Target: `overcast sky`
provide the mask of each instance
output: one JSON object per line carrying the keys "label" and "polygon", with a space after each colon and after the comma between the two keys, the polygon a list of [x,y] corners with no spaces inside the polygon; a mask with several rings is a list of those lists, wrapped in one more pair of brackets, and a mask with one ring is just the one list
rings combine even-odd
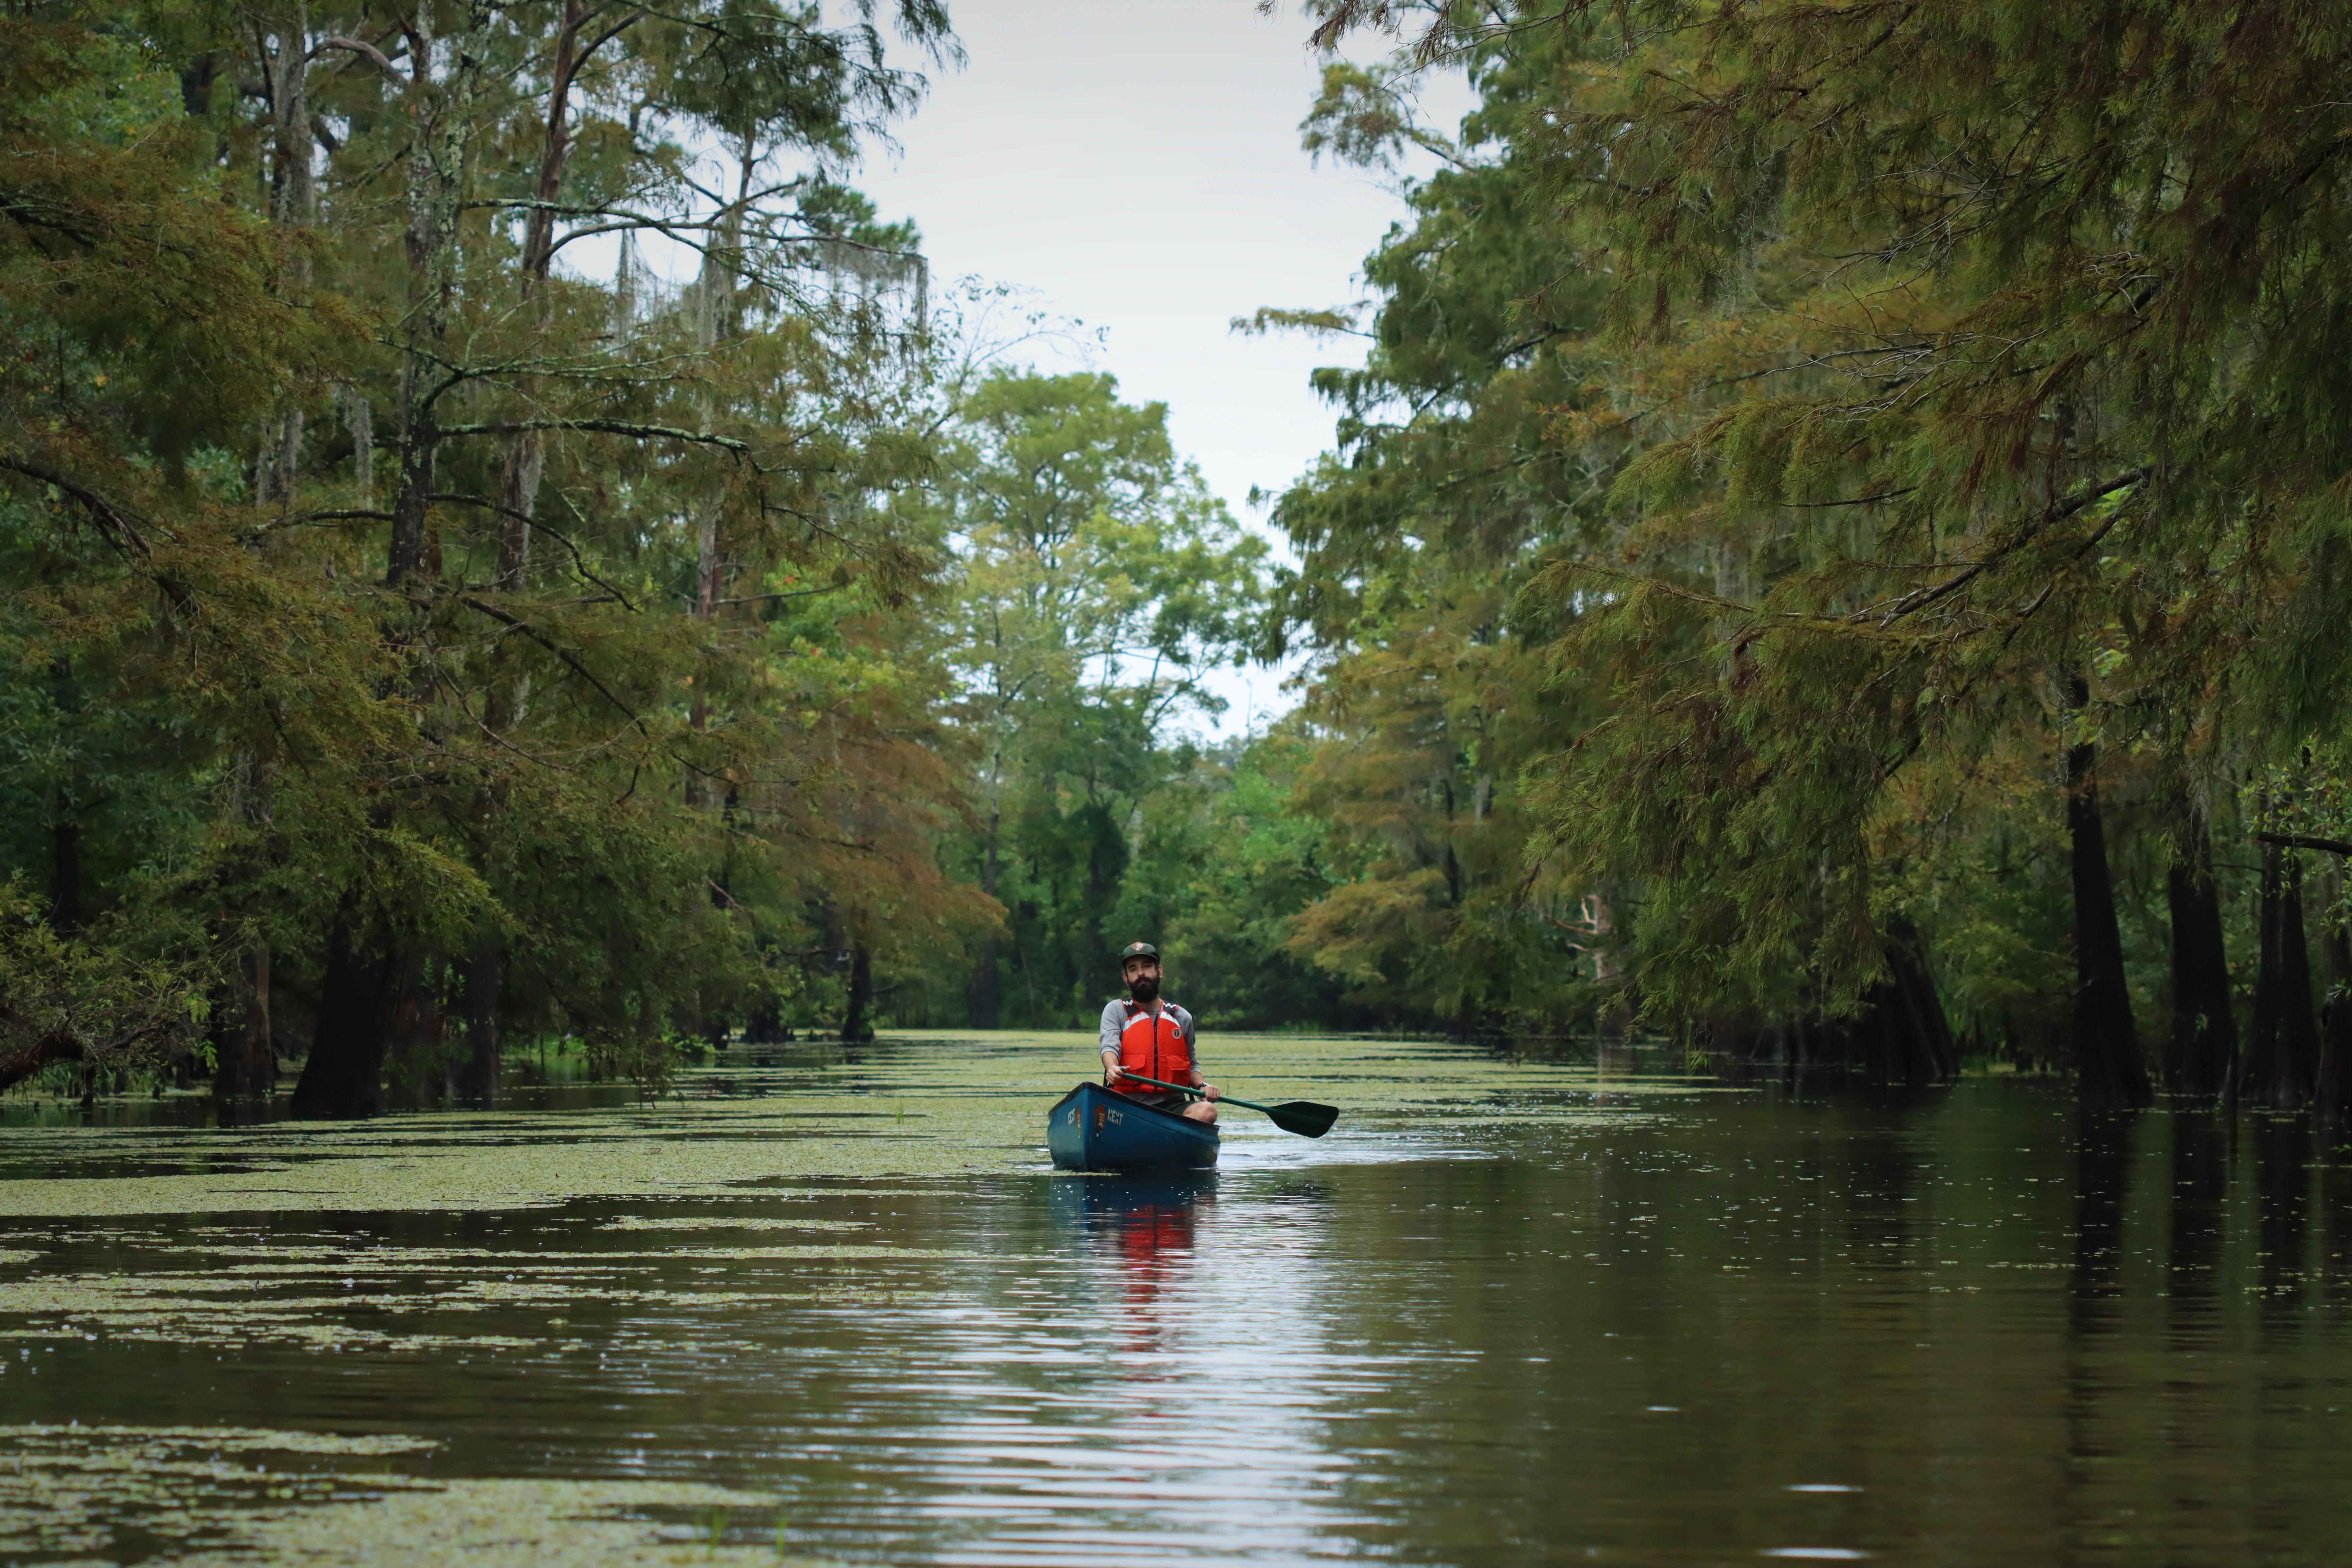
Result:
{"label": "overcast sky", "polygon": [[[884,219],[914,218],[939,283],[967,275],[1035,289],[1040,304],[1104,331],[1094,365],[1115,374],[1128,401],[1165,401],[1173,439],[1244,521],[1263,521],[1244,502],[1252,486],[1277,490],[1299,475],[1329,441],[1333,418],[1306,385],[1309,370],[1352,356],[1348,342],[1234,335],[1227,323],[1263,306],[1335,306],[1357,297],[1360,261],[1404,209],[1396,198],[1356,170],[1310,165],[1297,132],[1320,77],[1298,15],[1262,17],[1249,0],[954,0],[950,11],[969,56],[963,70],[936,73],[928,102],[898,133],[898,153],[876,153],[852,179],[877,201]],[[1228,731],[1287,702],[1264,676],[1228,683]]]}

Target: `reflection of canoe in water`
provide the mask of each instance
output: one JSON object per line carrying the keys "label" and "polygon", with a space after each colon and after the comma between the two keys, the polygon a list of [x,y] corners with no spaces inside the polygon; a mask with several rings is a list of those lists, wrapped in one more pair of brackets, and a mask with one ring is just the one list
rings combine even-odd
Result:
{"label": "reflection of canoe in water", "polygon": [[1058,1223],[1088,1234],[1125,1234],[1139,1224],[1156,1225],[1167,1216],[1181,1215],[1188,1233],[1195,1212],[1217,1193],[1219,1174],[1214,1166],[1196,1170],[1176,1169],[1140,1172],[1098,1173],[1087,1181],[1059,1181],[1049,1184],[1053,1211]]}
{"label": "reflection of canoe in water", "polygon": [[1055,1164],[1061,1169],[1086,1171],[1121,1171],[1199,1168],[1215,1165],[1219,1149],[1219,1136],[1212,1126],[1140,1104],[1091,1082],[1080,1083],[1049,1112],[1048,1145]]}

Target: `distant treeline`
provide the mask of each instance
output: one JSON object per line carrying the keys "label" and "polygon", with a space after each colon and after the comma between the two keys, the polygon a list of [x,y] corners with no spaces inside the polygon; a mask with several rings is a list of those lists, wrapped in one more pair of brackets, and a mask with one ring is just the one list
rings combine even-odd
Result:
{"label": "distant treeline", "polygon": [[[1318,374],[1339,418],[1332,453],[1275,504],[1298,564],[1278,567],[1108,375],[1026,369],[1055,326],[1006,292],[931,279],[917,236],[844,183],[860,140],[909,111],[956,44],[929,0],[842,14],[745,0],[657,13],[583,1],[226,6],[18,5],[0,36],[0,1080],[170,1079],[256,1095],[299,1062],[296,1107],[321,1116],[495,1090],[503,1042],[573,1036],[605,1069],[655,1079],[695,1041],[910,1026],[1085,1026],[1135,937],[1168,949],[1171,992],[1210,1025],[1661,1035],[1740,1059],[1834,1061],[1916,1082],[1985,1057],[2074,1075],[2094,1102],[2139,1103],[2158,1088],[2347,1109],[2352,955],[2343,900],[2352,505],[2351,25],[2259,5],[2231,24],[2088,5],[1416,7],[1322,0],[1317,39],[1401,27],[1388,65],[1329,64],[1307,147],[1398,180],[1412,213],[1367,258],[1365,300],[1262,311],[1238,327],[1329,333],[1364,363]],[[1266,732],[1201,742],[1221,662],[1293,659],[1302,703]],[[1413,72],[1466,70],[1478,108],[1452,132],[1415,119]]]}

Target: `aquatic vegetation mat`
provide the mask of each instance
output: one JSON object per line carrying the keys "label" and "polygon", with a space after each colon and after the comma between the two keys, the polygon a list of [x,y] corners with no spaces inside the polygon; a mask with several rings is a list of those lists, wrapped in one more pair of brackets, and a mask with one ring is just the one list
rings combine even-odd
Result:
{"label": "aquatic vegetation mat", "polygon": [[[242,1130],[171,1128],[13,1128],[0,1134],[0,1218],[64,1218],[299,1211],[500,1211],[593,1199],[653,1201],[730,1194],[751,1184],[998,1175],[1042,1164],[1043,1110],[1095,1066],[1089,1035],[906,1036],[866,1049],[857,1058],[768,1069],[740,1065],[695,1070],[672,1098],[640,1107],[585,1112],[404,1114],[361,1123],[278,1123]],[[1311,1097],[1341,1105],[1342,1127],[1313,1154],[1335,1160],[1423,1147],[1453,1134],[1552,1116],[1591,1118],[1634,1113],[1598,1103],[1603,1096],[1656,1101],[1703,1092],[1696,1085],[1651,1078],[1611,1083],[1591,1068],[1538,1062],[1505,1065],[1483,1050],[1301,1037],[1229,1037],[1206,1042],[1208,1068],[1234,1092],[1268,1101]],[[1311,1153],[1251,1111],[1228,1110],[1221,1128],[1234,1153],[1303,1160]]]}
{"label": "aquatic vegetation mat", "polygon": [[0,1554],[12,1563],[159,1557],[182,1564],[250,1564],[257,1561],[333,1568],[424,1568],[466,1561],[562,1568],[643,1563],[787,1564],[810,1562],[776,1535],[780,1512],[773,1500],[719,1487],[667,1482],[482,1479],[431,1480],[341,1465],[430,1449],[430,1441],[394,1436],[349,1437],[238,1428],[21,1426],[0,1430]]}
{"label": "aquatic vegetation mat", "polygon": [[[409,1114],[350,1124],[19,1126],[0,1130],[0,1418],[41,1416],[0,1428],[0,1562],[359,1564],[817,1562],[798,1521],[861,1518],[859,1561],[901,1561],[871,1521],[904,1469],[845,1473],[828,1458],[880,1440],[908,1455],[966,1428],[902,1427],[913,1386],[974,1387],[1090,1366],[1089,1328],[1067,1316],[1119,1245],[1138,1188],[1052,1173],[1041,1149],[1044,1110],[1093,1064],[1090,1036],[919,1037],[776,1066],[740,1060],[690,1074],[669,1099],[589,1110]],[[1241,1110],[1225,1118],[1225,1168],[1311,1194],[1316,1170],[1476,1156],[1505,1128],[1595,1132],[1640,1125],[1694,1090],[1671,1079],[1611,1085],[1588,1068],[1509,1063],[1454,1047],[1286,1037],[1215,1042],[1211,1067],[1238,1094],[1340,1103],[1342,1128],[1318,1143],[1289,1138]],[[780,1366],[810,1379],[782,1407],[833,1436],[756,1463]],[[1001,1507],[929,1502],[928,1531],[993,1529]],[[1087,1436],[1043,1442],[1050,1477],[1104,1468]],[[221,1425],[142,1425],[144,1412],[221,1411]],[[1185,1189],[1169,1212],[1211,1214],[1213,1194]],[[582,1474],[572,1424],[587,1416],[597,1433]],[[782,1465],[796,1473],[807,1500],[762,1483]],[[1002,1335],[1032,1303],[1046,1317]],[[990,1453],[1018,1459],[1029,1437]]]}

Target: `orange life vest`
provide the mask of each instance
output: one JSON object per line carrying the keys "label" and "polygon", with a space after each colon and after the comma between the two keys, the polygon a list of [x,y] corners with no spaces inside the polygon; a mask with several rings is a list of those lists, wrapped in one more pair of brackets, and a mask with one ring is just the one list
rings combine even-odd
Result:
{"label": "orange life vest", "polygon": [[[1188,1084],[1194,1068],[1191,1049],[1170,1004],[1163,997],[1159,1013],[1150,1012],[1131,999],[1123,1001],[1128,1015],[1119,1037],[1120,1068],[1124,1072],[1144,1076],[1171,1083]],[[1112,1086],[1119,1092],[1140,1096],[1159,1095],[1167,1091],[1144,1085],[1122,1083]]]}

